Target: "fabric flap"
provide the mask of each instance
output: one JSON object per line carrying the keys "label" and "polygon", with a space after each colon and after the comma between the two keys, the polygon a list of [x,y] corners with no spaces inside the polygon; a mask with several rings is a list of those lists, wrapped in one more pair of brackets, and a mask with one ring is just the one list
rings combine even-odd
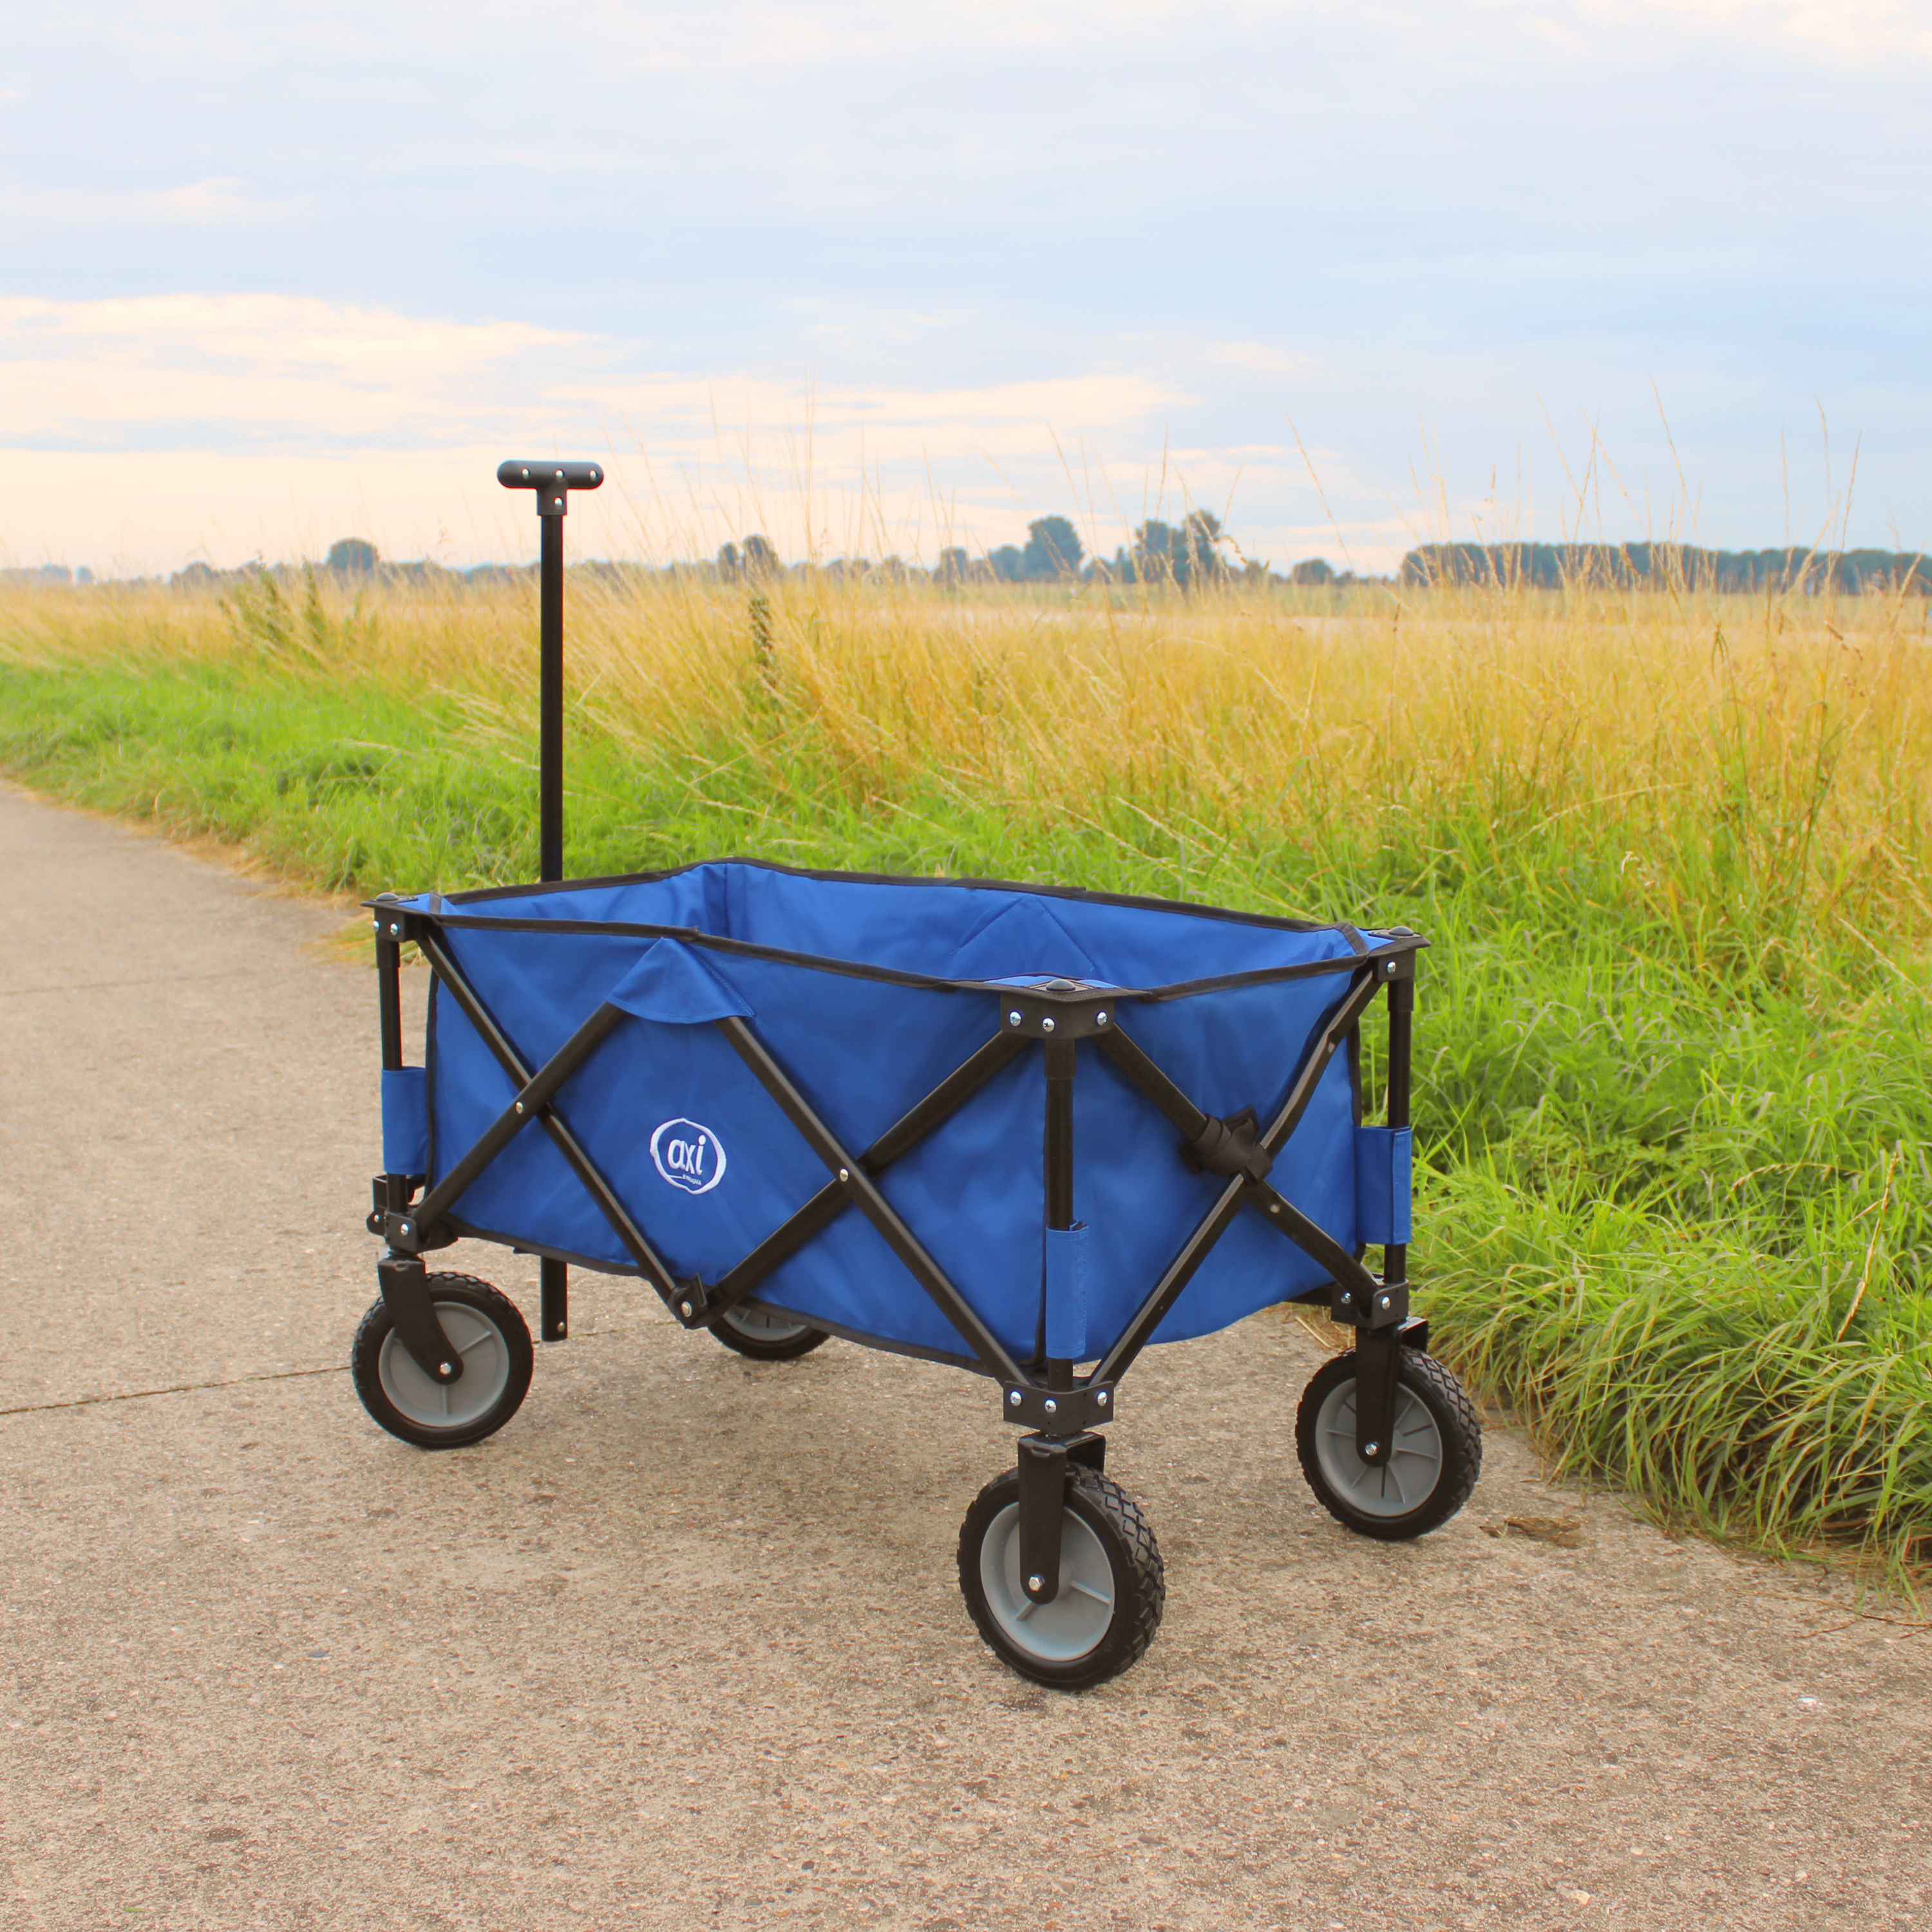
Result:
{"label": "fabric flap", "polygon": [[704,1024],[728,1016],[752,1017],[752,1010],[688,946],[675,940],[657,939],[648,944],[637,962],[606,997],[609,1003],[638,1018],[660,1023],[682,1025]]}
{"label": "fabric flap", "polygon": [[1077,1361],[1088,1358],[1088,1334],[1089,1228],[1082,1223],[1066,1229],[1045,1230],[1046,1352],[1048,1358]]}
{"label": "fabric flap", "polygon": [[1354,1130],[1357,1149],[1356,1177],[1357,1240],[1374,1245],[1407,1244],[1412,1237],[1412,1133],[1409,1128],[1359,1126]]}
{"label": "fabric flap", "polygon": [[418,1177],[427,1174],[428,1162],[428,1120],[426,1070],[419,1066],[382,1070],[381,1087],[384,1172],[391,1174]]}

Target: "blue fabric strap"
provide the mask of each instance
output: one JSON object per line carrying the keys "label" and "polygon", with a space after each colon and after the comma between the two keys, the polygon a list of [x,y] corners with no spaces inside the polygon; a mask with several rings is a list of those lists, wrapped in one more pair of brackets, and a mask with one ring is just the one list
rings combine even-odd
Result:
{"label": "blue fabric strap", "polygon": [[706,1023],[727,1016],[753,1017],[753,1010],[690,947],[672,939],[658,939],[649,942],[637,962],[606,997],[610,1003],[640,1018],[670,1024],[690,1025]]}
{"label": "blue fabric strap", "polygon": [[411,1175],[425,1174],[428,1165],[428,1127],[426,1071],[419,1066],[382,1071],[381,1088],[384,1169],[386,1173]]}
{"label": "blue fabric strap", "polygon": [[1364,1126],[1355,1129],[1357,1150],[1356,1180],[1357,1239],[1375,1245],[1407,1244],[1412,1238],[1412,1129]]}
{"label": "blue fabric strap", "polygon": [[1078,1361],[1086,1358],[1088,1352],[1088,1282],[1090,1229],[1083,1224],[1066,1229],[1045,1230],[1046,1347],[1049,1358]]}

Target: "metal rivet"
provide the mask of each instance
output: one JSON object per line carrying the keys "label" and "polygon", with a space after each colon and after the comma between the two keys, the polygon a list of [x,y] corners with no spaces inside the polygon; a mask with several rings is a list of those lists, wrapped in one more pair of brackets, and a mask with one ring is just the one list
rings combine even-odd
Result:
{"label": "metal rivet", "polygon": [[1268,1211],[1272,1214],[1278,1215],[1280,1210],[1279,1202],[1270,1203]]}
{"label": "metal rivet", "polygon": [[1009,1391],[1008,1400],[1010,1406],[1017,1406],[1020,1405],[1022,1400],[1021,1392],[1016,1389]]}
{"label": "metal rivet", "polygon": [[680,1304],[681,1315],[688,1318],[692,1314],[692,1304],[686,1300]]}
{"label": "metal rivet", "polygon": [[1028,1580],[1028,1588],[1030,1592],[1037,1592],[1043,1589],[1044,1580],[1041,1575],[1030,1575]]}
{"label": "metal rivet", "polygon": [[514,1112],[520,1115],[523,1114],[525,1112],[525,1103],[518,1100],[514,1104]]}
{"label": "metal rivet", "polygon": [[1364,1446],[1364,1455],[1370,1459],[1373,1459],[1379,1454],[1380,1448],[1378,1442],[1371,1441]]}
{"label": "metal rivet", "polygon": [[520,473],[522,477],[527,478],[530,474],[529,469],[526,466],[520,470]]}
{"label": "metal rivet", "polygon": [[1101,1010],[1096,1014],[1096,1024],[1104,1027],[1108,1022],[1108,1015],[1106,1011]]}
{"label": "metal rivet", "polygon": [[560,1323],[556,1325],[556,1334],[559,1339],[565,1337],[567,1334],[567,1324]]}
{"label": "metal rivet", "polygon": [[1105,1407],[1108,1404],[1109,1395],[1108,1391],[1103,1390],[1097,1393],[1096,1400],[1097,1406]]}
{"label": "metal rivet", "polygon": [[842,1183],[849,1182],[850,1177],[848,1168],[841,1167],[837,1171],[837,1178]]}
{"label": "metal rivet", "polygon": [[400,929],[399,922],[392,922],[389,928],[392,936],[399,936]]}
{"label": "metal rivet", "polygon": [[1385,1294],[1378,1298],[1378,1306],[1384,1310],[1391,1306],[1391,1298]]}
{"label": "metal rivet", "polygon": [[406,1237],[411,1232],[410,1224],[406,1222],[400,1225],[400,1232]]}
{"label": "metal rivet", "polygon": [[1387,963],[1386,970],[1388,976],[1392,977],[1396,976],[1398,968],[1397,962],[1391,961]]}
{"label": "metal rivet", "polygon": [[1054,1400],[1048,1398],[1044,1404],[1045,1412],[1049,1414],[1058,1414],[1058,1405]]}
{"label": "metal rivet", "polygon": [[1042,1032],[1050,1033],[1054,1030],[1055,1022],[1051,1017],[1042,1018],[1041,1023]]}
{"label": "metal rivet", "polygon": [[1016,1010],[1010,1012],[1007,1017],[1010,1025],[1018,1027],[1022,1022],[1022,1014]]}
{"label": "metal rivet", "polygon": [[442,1372],[446,1375],[453,1374],[454,1371],[453,1364],[446,1362],[442,1364]]}

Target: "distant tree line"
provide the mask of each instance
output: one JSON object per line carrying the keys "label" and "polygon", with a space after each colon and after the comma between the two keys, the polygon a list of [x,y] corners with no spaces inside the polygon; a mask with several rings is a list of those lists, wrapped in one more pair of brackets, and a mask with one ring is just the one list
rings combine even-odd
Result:
{"label": "distant tree line", "polygon": [[1834,591],[1852,595],[1905,589],[1921,595],[1932,594],[1932,568],[1922,554],[1874,550],[1820,551],[1791,547],[1754,551],[1711,550],[1670,543],[1556,545],[1516,543],[1503,544],[1436,544],[1412,549],[1402,560],[1399,578],[1404,584],[1515,585],[1552,589],[1585,583],[1637,589],[1677,583],[1700,590],[1745,593],[1772,590],[1815,595]]}

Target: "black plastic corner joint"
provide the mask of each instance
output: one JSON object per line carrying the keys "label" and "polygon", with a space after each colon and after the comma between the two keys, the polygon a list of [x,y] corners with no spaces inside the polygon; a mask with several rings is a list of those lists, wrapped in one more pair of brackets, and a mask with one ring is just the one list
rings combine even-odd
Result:
{"label": "black plastic corner joint", "polygon": [[571,490],[594,490],[600,487],[605,477],[601,465],[590,462],[509,459],[500,464],[496,479],[506,489],[529,489],[536,493],[538,514],[562,516],[567,514],[567,495]]}
{"label": "black plastic corner joint", "polygon": [[1331,1307],[1331,1318],[1339,1324],[1377,1331],[1399,1328],[1411,1319],[1408,1287],[1406,1283],[1378,1282],[1366,1294],[1352,1287],[1337,1285]]}
{"label": "black plastic corner joint", "polygon": [[1273,1158],[1258,1142],[1258,1122],[1254,1110],[1249,1107],[1223,1120],[1209,1116],[1199,1136],[1181,1144],[1181,1159],[1193,1172],[1208,1172],[1229,1179],[1241,1175],[1257,1184],[1264,1180],[1274,1165]]}
{"label": "black plastic corner joint", "polygon": [[1094,1429],[1114,1419],[1116,1392],[1114,1384],[1092,1384],[1070,1390],[1051,1390],[1032,1383],[1003,1384],[1002,1406],[1005,1420],[1052,1436],[1069,1436]]}

